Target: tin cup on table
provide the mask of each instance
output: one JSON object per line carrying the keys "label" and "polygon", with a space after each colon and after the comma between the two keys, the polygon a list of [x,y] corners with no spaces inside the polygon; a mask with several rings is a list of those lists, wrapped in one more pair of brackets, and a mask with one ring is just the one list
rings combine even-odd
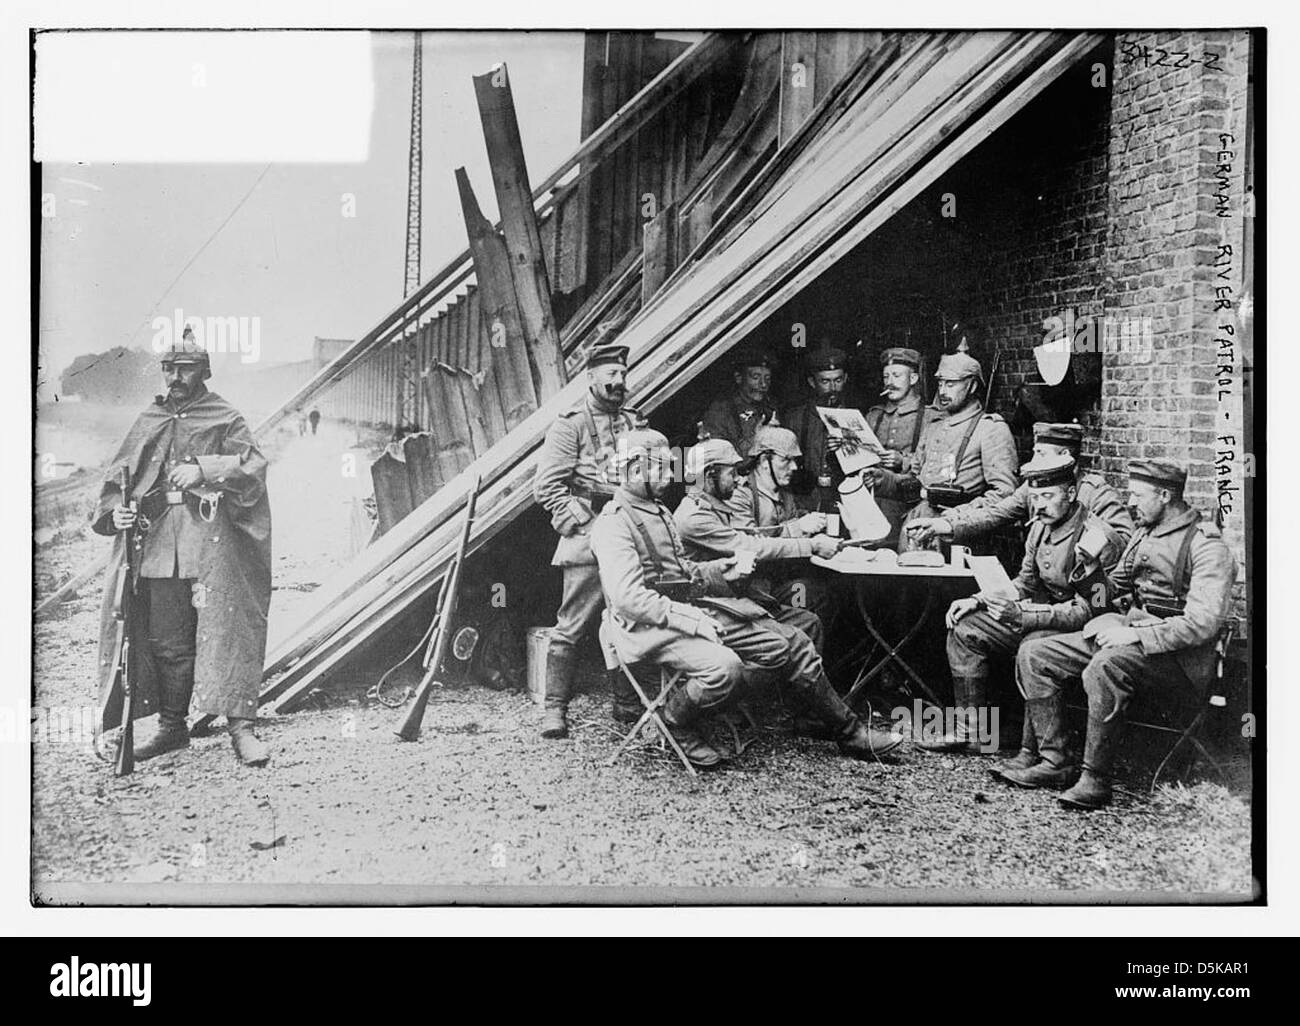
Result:
{"label": "tin cup on table", "polygon": [[841,522],[839,513],[828,513],[826,516],[826,532],[830,537],[837,538],[841,536]]}

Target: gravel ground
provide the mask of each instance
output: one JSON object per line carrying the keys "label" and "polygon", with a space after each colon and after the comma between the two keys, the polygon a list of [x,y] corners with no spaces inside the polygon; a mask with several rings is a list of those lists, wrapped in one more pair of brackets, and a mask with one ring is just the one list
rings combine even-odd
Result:
{"label": "gravel ground", "polygon": [[[540,712],[523,693],[470,687],[439,692],[430,704],[421,742],[403,745],[392,734],[403,713],[365,702],[362,681],[323,696],[324,707],[265,721],[261,732],[276,753],[268,769],[237,766],[223,731],[147,764],[120,781],[84,744],[40,738],[34,745],[33,888],[37,900],[57,900],[61,884],[360,884],[457,886],[717,888],[708,900],[729,900],[730,888],[769,888],[767,900],[827,900],[840,887],[839,900],[924,900],[946,895],[985,900],[1022,900],[1026,891],[1057,900],[1183,900],[1193,895],[1244,901],[1251,893],[1249,792],[1205,782],[1124,795],[1111,810],[1087,815],[1065,811],[1049,794],[1012,789],[987,775],[987,757],[946,757],[908,749],[890,765],[841,759],[829,743],[794,737],[773,705],[745,751],[724,771],[692,779],[657,745],[641,745],[612,768],[604,764],[618,740],[597,692],[577,698],[571,739],[548,743],[536,735]],[[304,442],[290,447],[272,474],[277,558],[273,616],[300,600],[346,552],[347,524],[340,490],[325,499],[275,485],[286,471],[334,466],[338,452]],[[84,706],[91,700],[100,579],[81,594],[35,625],[37,707]],[[75,524],[61,526],[37,552],[37,590],[43,592],[103,551],[104,541]],[[610,891],[590,890],[581,900],[605,900]],[[530,900],[555,900],[539,888]]]}

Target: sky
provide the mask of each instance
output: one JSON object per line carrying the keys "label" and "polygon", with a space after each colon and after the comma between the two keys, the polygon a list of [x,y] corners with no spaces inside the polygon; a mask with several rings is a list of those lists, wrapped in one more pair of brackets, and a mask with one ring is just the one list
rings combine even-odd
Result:
{"label": "sky", "polygon": [[[61,157],[42,162],[42,196],[53,203],[42,219],[40,327],[41,400],[52,400],[59,372],[78,355],[122,345],[148,347],[157,332],[154,316],[258,317],[258,361],[275,363],[309,357],[313,337],[357,338],[402,300],[411,90],[412,33],[371,33],[345,68],[327,33],[258,33],[261,50],[224,64],[222,56],[205,58],[205,86],[241,77],[257,91],[253,115],[245,108],[233,123],[220,120],[208,93],[178,87],[165,60],[141,60],[125,46],[131,33],[81,33],[73,59],[37,58],[37,148]],[[581,33],[425,33],[423,37],[423,131],[422,278],[426,280],[467,244],[452,171],[465,165],[486,216],[496,218],[496,205],[471,78],[503,60],[508,67],[530,178],[535,185],[567,156],[579,142],[582,51]],[[278,138],[292,151],[297,135],[345,146],[358,121],[363,161],[240,158],[183,162],[129,159],[151,145],[224,156]],[[338,121],[309,110],[311,96],[342,87],[357,103],[338,102]],[[148,41],[185,62],[182,34],[151,33]],[[214,375],[243,371],[244,355],[214,356]],[[104,145],[117,159],[69,163],[68,156],[105,154]],[[210,237],[210,243],[173,286],[172,281]],[[367,84],[373,90],[373,107],[366,111]]]}

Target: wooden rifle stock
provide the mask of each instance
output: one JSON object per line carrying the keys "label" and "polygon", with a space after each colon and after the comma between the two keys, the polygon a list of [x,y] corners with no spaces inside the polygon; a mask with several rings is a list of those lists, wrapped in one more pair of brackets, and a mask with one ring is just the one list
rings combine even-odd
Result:
{"label": "wooden rifle stock", "polygon": [[457,550],[442,587],[436,618],[435,632],[430,644],[431,652],[426,649],[425,672],[411,708],[397,734],[405,742],[419,739],[422,722],[435,679],[450,646],[452,621],[456,610],[459,584],[482,478],[476,478],[467,500],[464,523]]}
{"label": "wooden rifle stock", "polygon": [[[125,540],[125,551],[123,565],[120,570],[114,598],[114,616],[117,621],[118,657],[116,672],[123,691],[121,731],[114,761],[114,775],[119,777],[131,774],[134,768],[134,683],[132,679],[131,645],[133,575],[138,528],[132,525]],[[122,503],[135,510],[135,504],[128,501],[130,489],[130,469],[123,466],[120,479]]]}

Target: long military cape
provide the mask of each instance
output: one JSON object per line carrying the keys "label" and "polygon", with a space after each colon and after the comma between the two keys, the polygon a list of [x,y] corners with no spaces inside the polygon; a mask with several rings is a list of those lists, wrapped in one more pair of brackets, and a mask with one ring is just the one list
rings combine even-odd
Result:
{"label": "long military cape", "polygon": [[[217,394],[208,391],[176,409],[156,402],[139,415],[110,463],[91,525],[97,533],[112,534],[111,512],[120,502],[120,468],[130,469],[130,498],[136,501],[155,484],[170,446],[181,456],[195,455],[206,478],[195,491],[220,491],[215,518],[205,526],[198,581],[197,615],[194,704],[200,714],[251,717],[255,714],[264,661],[271,586],[271,510],[265,484],[267,464],[241,414]],[[114,585],[125,556],[126,534],[114,534],[101,614],[98,674],[101,729],[110,729],[121,722],[121,695],[114,694],[115,624],[112,610]],[[158,711],[158,689],[141,619],[137,638],[134,719]],[[146,602],[145,582],[141,580],[136,603]]]}

